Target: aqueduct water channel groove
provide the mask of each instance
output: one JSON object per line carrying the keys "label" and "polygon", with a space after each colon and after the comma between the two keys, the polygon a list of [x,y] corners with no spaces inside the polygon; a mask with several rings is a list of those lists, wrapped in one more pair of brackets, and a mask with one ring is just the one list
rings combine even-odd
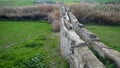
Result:
{"label": "aqueduct water channel groove", "polygon": [[70,68],[105,68],[104,64],[100,61],[98,59],[89,48],[90,47],[97,51],[101,57],[105,58],[106,59],[110,60],[116,64],[118,68],[120,68],[120,53],[118,51],[111,49],[99,40],[99,39],[96,35],[84,28],[84,25],[78,22],[77,18],[71,13],[68,7],[67,7],[63,4],[61,4],[60,7],[60,16],[61,20],[60,27],[60,48],[63,56],[70,64]]}

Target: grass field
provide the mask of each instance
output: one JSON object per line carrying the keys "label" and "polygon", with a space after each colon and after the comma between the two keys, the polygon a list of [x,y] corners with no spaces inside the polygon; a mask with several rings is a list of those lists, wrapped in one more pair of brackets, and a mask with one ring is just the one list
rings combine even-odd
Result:
{"label": "grass field", "polygon": [[86,25],[86,28],[93,32],[94,33],[99,37],[101,41],[105,43],[105,44],[111,48],[116,50],[120,52],[120,26],[104,26],[92,24],[90,25]]}
{"label": "grass field", "polygon": [[34,0],[0,0],[0,4],[3,6],[10,6],[8,5],[13,6],[22,6],[33,5]]}
{"label": "grass field", "polygon": [[[0,6],[23,6],[30,5],[34,5],[34,1],[36,0],[0,0]],[[116,2],[120,0],[61,0],[62,3],[63,2],[66,4],[78,4],[80,2],[98,2],[102,3],[111,2]],[[60,0],[45,0],[43,1],[48,1],[59,2]],[[40,1],[41,1],[42,0],[40,0]]]}
{"label": "grass field", "polygon": [[47,21],[0,21],[0,68],[4,68],[2,67],[9,68],[23,68],[32,68],[30,67],[36,68],[45,67],[52,68],[50,67],[57,68],[67,68],[68,66],[67,62],[63,59],[61,57],[59,48],[58,43],[58,35],[51,31],[51,27],[48,23]]}
{"label": "grass field", "polygon": [[98,2],[102,3],[113,2],[118,2],[120,0],[81,0],[79,1],[90,2]]}

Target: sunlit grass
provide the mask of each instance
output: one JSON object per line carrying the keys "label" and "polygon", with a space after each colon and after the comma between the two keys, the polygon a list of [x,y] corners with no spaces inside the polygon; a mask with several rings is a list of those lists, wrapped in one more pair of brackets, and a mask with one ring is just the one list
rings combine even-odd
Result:
{"label": "sunlit grass", "polygon": [[0,4],[4,6],[21,6],[34,5],[33,2],[34,4],[34,0],[0,0]]}
{"label": "sunlit grass", "polygon": [[[0,0],[0,5],[4,5],[4,6],[27,6],[27,5],[34,5],[34,2],[35,0]],[[100,2],[100,3],[107,3],[107,2],[116,2],[120,0],[44,0],[44,1],[52,1],[52,2],[64,2],[66,4],[70,5],[70,4],[78,4],[79,2]],[[41,1],[43,2],[42,0]],[[37,1],[37,0],[36,0]]]}
{"label": "sunlit grass", "polygon": [[5,68],[10,68],[14,67],[18,68],[25,67],[25,68],[36,67],[37,64],[38,66],[38,68],[40,68],[39,66],[45,67],[44,66],[49,68],[54,67],[67,68],[68,64],[67,63],[64,59],[61,58],[60,52],[58,44],[58,36],[53,32],[52,32],[50,24],[49,25],[47,21],[0,21],[0,68],[7,67]]}

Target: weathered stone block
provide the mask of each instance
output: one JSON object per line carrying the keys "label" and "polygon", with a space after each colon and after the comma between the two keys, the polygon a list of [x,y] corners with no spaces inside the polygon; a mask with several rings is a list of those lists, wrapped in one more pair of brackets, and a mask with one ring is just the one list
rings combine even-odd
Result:
{"label": "weathered stone block", "polygon": [[79,57],[80,59],[81,57],[81,59],[84,64],[84,68],[105,68],[103,64],[103,63],[100,62],[97,58],[90,50],[87,46],[83,46],[81,47],[73,49],[75,50],[75,55]]}
{"label": "weathered stone block", "polygon": [[111,60],[116,63],[117,67],[120,68],[120,53],[118,51],[111,49],[103,48],[103,50],[105,57],[106,58],[110,60]]}

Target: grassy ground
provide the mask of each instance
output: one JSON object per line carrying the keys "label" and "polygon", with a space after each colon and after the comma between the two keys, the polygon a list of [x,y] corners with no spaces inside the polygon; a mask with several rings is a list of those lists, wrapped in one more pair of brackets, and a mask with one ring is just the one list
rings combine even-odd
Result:
{"label": "grassy ground", "polygon": [[101,41],[105,43],[105,44],[111,48],[116,50],[120,52],[120,26],[104,26],[92,24],[90,25],[86,25],[86,28],[93,32],[94,33],[99,37]]}
{"label": "grassy ground", "polygon": [[20,6],[33,5],[34,0],[0,0],[0,4],[3,6]]}
{"label": "grassy ground", "polygon": [[98,2],[103,3],[112,2],[116,2],[120,0],[81,0],[79,1],[90,2]]}
{"label": "grassy ground", "polygon": [[[62,1],[66,3],[70,3],[79,2],[98,2],[102,3],[111,2],[115,2],[120,0],[61,0]],[[55,0],[55,1],[59,1],[59,0]]]}
{"label": "grassy ground", "polygon": [[63,59],[61,58],[60,53],[59,47],[58,44],[58,35],[54,33],[51,30],[51,26],[47,23],[49,22],[43,21],[0,21],[0,68],[4,68],[2,67],[9,68],[13,68],[11,67],[17,68],[21,68],[21,67],[25,68],[29,68],[33,67],[34,68],[41,67],[46,68],[44,67],[51,68],[67,68],[68,66],[67,62]]}
{"label": "grassy ground", "polygon": [[[14,6],[14,7],[17,7],[17,6],[28,6],[28,5],[36,5],[34,4],[34,0],[0,0],[0,6],[12,6],[13,7]],[[74,2],[70,0],[64,0],[64,2],[65,4],[78,4],[78,2]],[[53,2],[59,2],[59,0],[53,0]],[[45,1],[45,0],[44,0]],[[46,0],[47,1],[47,0]]]}
{"label": "grassy ground", "polygon": [[[0,6],[22,6],[31,5],[35,5],[33,4],[35,0],[0,0]],[[66,4],[78,4],[80,2],[98,2],[102,3],[111,2],[115,2],[120,0],[61,0],[62,3],[63,2]],[[48,1],[59,2],[60,0],[45,0],[43,1]]]}

